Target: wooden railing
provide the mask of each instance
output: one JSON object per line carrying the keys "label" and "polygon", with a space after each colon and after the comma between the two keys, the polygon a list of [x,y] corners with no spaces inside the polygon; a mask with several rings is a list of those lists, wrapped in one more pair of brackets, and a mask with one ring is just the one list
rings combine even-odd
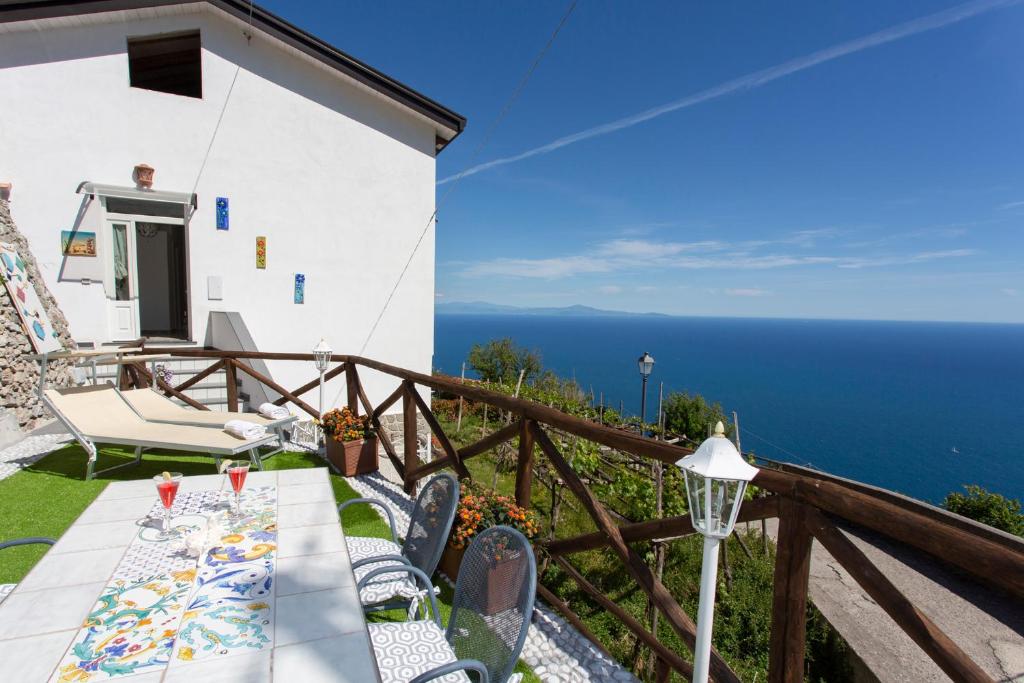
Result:
{"label": "wooden railing", "polygon": [[[601,547],[611,550],[678,637],[693,651],[696,624],[630,543],[682,537],[695,533],[688,515],[619,524],[560,452],[555,442],[567,434],[636,456],[672,464],[691,450],[584,420],[533,402],[518,399],[450,378],[423,374],[357,356],[339,356],[327,379],[345,374],[347,406],[368,415],[391,462],[401,476],[407,493],[413,493],[419,480],[447,467],[463,478],[471,476],[465,462],[518,437],[515,494],[518,504],[528,506],[538,458],[542,457],[598,527],[596,532],[537,542],[538,551],[559,567],[597,604],[614,615],[656,656],[657,680],[668,680],[671,670],[689,678],[693,669],[685,657],[663,645],[644,625],[601,592],[569,561],[572,554]],[[954,681],[992,681],[991,677],[899,590],[841,530],[842,525],[860,527],[921,551],[972,576],[980,584],[1004,591],[1014,600],[1024,599],[1024,540],[898,494],[795,466],[780,465],[762,468],[753,483],[770,495],[745,502],[738,521],[779,518],[773,593],[769,675],[771,683],[803,681],[809,572],[812,540],[817,540],[916,644]],[[279,393],[278,405],[290,402],[314,418],[318,412],[299,397],[319,384],[318,377],[291,392],[245,364],[248,359],[312,362],[312,354],[146,348],[147,354],[218,359],[210,368],[173,388],[157,379],[159,389],[202,409],[181,392],[223,366],[231,377],[236,371],[245,373]],[[491,406],[511,416],[510,423],[470,445],[455,448],[417,387],[424,387]],[[372,405],[359,378],[360,368],[382,373],[400,381],[392,393],[377,405]],[[418,454],[417,413],[421,414],[444,451],[437,459],[423,464]],[[538,594],[602,649],[581,618],[548,588],[538,584]],[[395,445],[381,427],[380,417],[401,399],[404,443]],[[712,652],[711,675],[715,681],[740,681],[718,652]],[[128,372],[144,384],[153,380],[141,364]],[[232,393],[228,409],[234,409],[237,399]]]}

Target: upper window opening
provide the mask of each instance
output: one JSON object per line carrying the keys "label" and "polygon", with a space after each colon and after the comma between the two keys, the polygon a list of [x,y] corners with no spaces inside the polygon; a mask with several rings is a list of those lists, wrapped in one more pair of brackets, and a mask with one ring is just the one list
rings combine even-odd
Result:
{"label": "upper window opening", "polygon": [[139,88],[197,98],[202,98],[201,44],[199,30],[185,33],[128,39],[130,86]]}

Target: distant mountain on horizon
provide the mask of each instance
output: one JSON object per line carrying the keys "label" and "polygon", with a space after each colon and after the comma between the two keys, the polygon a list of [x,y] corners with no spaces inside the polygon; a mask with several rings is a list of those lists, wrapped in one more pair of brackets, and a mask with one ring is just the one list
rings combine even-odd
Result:
{"label": "distant mountain on horizon", "polygon": [[563,307],[522,307],[489,303],[480,301],[473,302],[451,302],[439,303],[435,305],[435,312],[439,314],[456,315],[477,315],[481,314],[498,315],[570,316],[613,317],[672,317],[665,314],[653,312],[643,313],[638,313],[600,309],[579,304]]}

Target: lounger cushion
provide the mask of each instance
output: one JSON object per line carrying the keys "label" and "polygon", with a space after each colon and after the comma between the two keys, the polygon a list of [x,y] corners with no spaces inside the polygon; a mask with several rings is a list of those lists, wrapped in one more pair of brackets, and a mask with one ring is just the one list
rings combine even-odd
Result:
{"label": "lounger cushion", "polygon": [[[383,574],[376,577],[360,590],[361,604],[370,605],[397,599],[413,599],[420,593],[415,583],[407,574]],[[402,547],[389,540],[369,537],[346,537],[350,558],[353,564],[359,560],[386,555],[402,555]],[[357,583],[373,570],[394,563],[392,560],[380,563],[369,563],[354,570]]]}
{"label": "lounger cushion", "polygon": [[[445,639],[443,631],[433,621],[413,621],[401,623],[373,623],[368,625],[370,637],[383,683],[406,683],[416,676],[442,665],[457,661],[454,651]],[[445,683],[469,683],[470,679],[464,672],[459,671],[436,679]]]}

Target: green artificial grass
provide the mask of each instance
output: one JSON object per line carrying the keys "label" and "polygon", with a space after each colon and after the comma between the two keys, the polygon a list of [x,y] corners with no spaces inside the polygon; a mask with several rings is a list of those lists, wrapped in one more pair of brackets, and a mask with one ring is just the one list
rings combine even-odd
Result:
{"label": "green artificial grass", "polygon": [[[104,474],[98,479],[84,481],[87,453],[76,443],[58,450],[8,478],[0,481],[0,541],[37,535],[58,539],[74,521],[111,481],[147,479],[169,469],[188,476],[216,473],[213,458],[201,455],[185,455],[179,452],[146,451],[139,467],[128,467]],[[21,580],[49,548],[43,545],[10,548],[0,552],[0,583],[15,583]],[[347,535],[392,538],[388,525],[370,505],[356,505],[346,509],[341,523]],[[281,470],[324,466],[323,461],[315,455],[301,452],[283,452],[263,462],[265,470]],[[132,461],[135,453],[131,448],[105,447],[100,450],[96,470]],[[340,503],[359,496],[341,476],[331,473],[330,478],[336,501]],[[443,623],[447,623],[450,614],[453,590],[440,579],[441,591],[438,601]],[[370,620],[405,621],[404,611],[396,610],[371,616]],[[526,683],[540,683],[540,679],[520,661],[515,671],[523,673]]]}
{"label": "green artificial grass", "polygon": [[[212,457],[174,452],[149,451],[144,454],[140,465],[113,471],[90,481],[84,481],[86,453],[77,443],[58,450],[10,477],[0,481],[0,540],[34,536],[58,538],[111,481],[146,479],[170,469],[188,476],[216,473]],[[48,549],[45,545],[9,548],[0,553],[0,583],[18,582]],[[369,506],[356,506],[345,513],[345,533],[366,536],[390,537],[387,525]],[[266,470],[279,470],[323,466],[323,461],[311,453],[283,452],[263,463]],[[100,450],[97,470],[133,460],[133,449],[109,447]],[[358,496],[342,477],[331,474],[331,481],[337,501],[341,502]]]}

